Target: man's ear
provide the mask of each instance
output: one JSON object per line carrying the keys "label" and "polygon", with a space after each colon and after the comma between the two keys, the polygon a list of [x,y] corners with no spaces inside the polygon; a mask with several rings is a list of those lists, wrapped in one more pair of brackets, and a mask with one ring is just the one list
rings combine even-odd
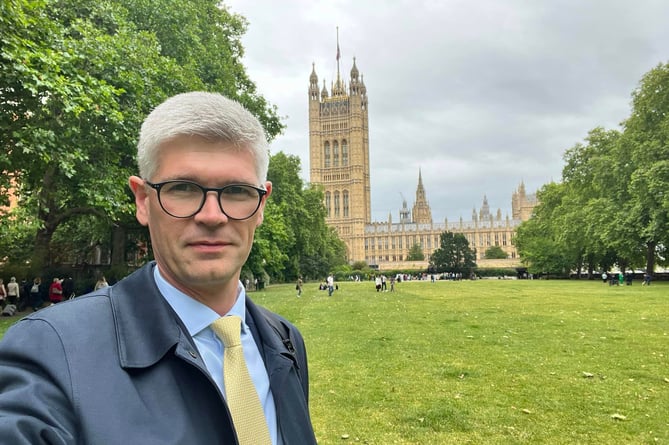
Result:
{"label": "man's ear", "polygon": [[148,195],[144,182],[144,180],[137,176],[131,176],[128,181],[130,187],[135,197],[136,211],[136,217],[139,223],[144,226],[148,225],[149,210]]}
{"label": "man's ear", "polygon": [[272,184],[270,181],[266,181],[268,182],[265,182],[265,189],[267,192],[263,198],[262,202],[259,209],[258,208],[258,213],[256,223],[256,227],[260,226],[262,223],[264,219],[264,210],[267,200],[271,194],[272,190]]}

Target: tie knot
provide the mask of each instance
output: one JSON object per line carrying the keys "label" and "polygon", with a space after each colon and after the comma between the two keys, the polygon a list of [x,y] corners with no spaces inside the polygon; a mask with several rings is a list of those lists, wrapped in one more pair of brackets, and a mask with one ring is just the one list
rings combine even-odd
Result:
{"label": "tie knot", "polygon": [[226,348],[237,346],[241,346],[241,318],[237,316],[226,316],[218,319],[211,324],[212,329],[224,344]]}

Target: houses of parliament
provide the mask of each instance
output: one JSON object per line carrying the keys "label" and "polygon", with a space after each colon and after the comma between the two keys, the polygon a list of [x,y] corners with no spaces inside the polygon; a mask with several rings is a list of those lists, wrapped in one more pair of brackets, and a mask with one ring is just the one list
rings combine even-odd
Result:
{"label": "houses of parliament", "polygon": [[[354,57],[348,83],[340,75],[338,50],[337,55],[337,77],[327,89],[325,78],[320,86],[314,63],[309,80],[309,125],[310,183],[322,185],[327,214],[326,223],[334,228],[346,245],[348,262],[364,261],[371,266],[384,270],[408,267],[425,269],[434,250],[440,247],[440,234],[446,231],[463,234],[476,252],[477,263],[481,266],[487,264],[493,267],[518,265],[519,261],[514,242],[515,230],[521,222],[529,218],[537,201],[535,194],[527,194],[523,183],[512,194],[512,216],[502,217],[501,209],[491,214],[486,197],[478,213],[474,208],[470,221],[433,221],[420,171],[413,205],[410,209],[405,199],[395,222],[390,214],[388,221],[371,222],[370,159],[368,105],[368,98],[363,76],[359,71]],[[486,249],[498,245],[507,255],[509,259],[494,262],[485,259]],[[413,244],[419,244],[425,257],[424,261],[416,263],[406,261]]]}

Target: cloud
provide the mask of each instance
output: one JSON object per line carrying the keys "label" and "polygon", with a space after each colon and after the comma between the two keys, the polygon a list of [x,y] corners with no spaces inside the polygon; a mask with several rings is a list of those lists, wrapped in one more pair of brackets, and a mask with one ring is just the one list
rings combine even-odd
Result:
{"label": "cloud", "polygon": [[560,181],[564,151],[583,140],[594,127],[616,128],[630,113],[630,96],[646,71],[667,60],[669,2],[661,0],[596,0],[534,1],[460,0],[374,1],[330,0],[314,2],[304,0],[283,2],[228,0],[229,9],[248,18],[249,28],[243,40],[246,51],[244,62],[259,91],[285,116],[286,132],[274,141],[271,149],[301,156],[304,180],[309,180],[307,90],[313,62],[320,82],[329,86],[336,76],[336,30],[339,26],[340,73],[347,81],[354,56],[364,78],[369,100],[372,219],[386,220],[390,212],[397,221],[403,195],[412,207],[420,168],[434,220],[470,218],[473,207],[480,208],[485,194],[492,210],[511,213],[511,196],[522,180],[530,193],[549,181]]}

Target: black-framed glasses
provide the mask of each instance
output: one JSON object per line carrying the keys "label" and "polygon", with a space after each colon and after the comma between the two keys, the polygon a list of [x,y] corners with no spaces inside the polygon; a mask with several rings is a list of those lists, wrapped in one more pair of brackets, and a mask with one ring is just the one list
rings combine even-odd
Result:
{"label": "black-framed glasses", "polygon": [[164,211],[171,216],[177,218],[189,218],[197,214],[203,208],[208,191],[217,193],[220,210],[229,218],[235,220],[246,220],[255,214],[259,208],[263,198],[267,193],[265,189],[245,184],[232,184],[219,188],[204,187],[195,182],[183,180],[171,180],[154,184],[145,179],[145,183],[156,190],[159,203]]}

